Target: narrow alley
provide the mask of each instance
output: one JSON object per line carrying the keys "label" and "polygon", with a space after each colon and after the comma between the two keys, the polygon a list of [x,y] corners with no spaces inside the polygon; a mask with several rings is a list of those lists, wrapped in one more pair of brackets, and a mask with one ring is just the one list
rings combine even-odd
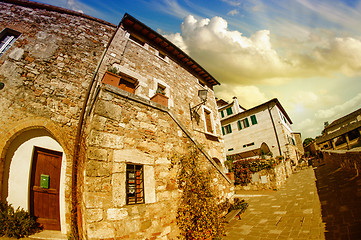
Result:
{"label": "narrow alley", "polygon": [[230,240],[239,240],[244,239],[248,240],[257,239],[323,239],[361,239],[361,211],[359,206],[361,205],[361,176],[353,176],[341,169],[336,169],[331,166],[323,164],[316,168],[308,168],[294,172],[287,180],[280,190],[276,191],[264,191],[250,192],[246,191],[238,192],[238,197],[246,200],[249,204],[248,209],[241,215],[241,219],[235,218],[226,226],[226,235],[223,239]]}
{"label": "narrow alley", "polygon": [[324,239],[325,224],[322,222],[321,207],[317,192],[314,171],[311,167],[294,173],[287,180],[280,190],[276,191],[256,191],[252,192],[246,191],[238,192],[237,196],[249,203],[249,207],[241,216],[241,220],[236,218],[231,221],[226,228],[226,236],[224,239],[235,240],[248,239],[246,240],[257,239]]}

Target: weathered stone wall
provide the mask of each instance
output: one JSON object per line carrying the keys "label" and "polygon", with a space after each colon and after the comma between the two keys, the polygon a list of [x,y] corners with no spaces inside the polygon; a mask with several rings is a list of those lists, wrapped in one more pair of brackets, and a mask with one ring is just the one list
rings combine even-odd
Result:
{"label": "weathered stone wall", "polygon": [[[101,80],[105,71],[111,67],[116,67],[119,71],[124,73],[137,79],[139,83],[135,93],[138,97],[139,96],[149,100],[155,93],[158,82],[166,86],[166,96],[169,97],[168,106],[170,110],[186,127],[192,134],[205,148],[212,158],[218,158],[222,163],[225,159],[224,147],[219,117],[217,113],[217,109],[214,92],[211,88],[201,85],[196,77],[182,67],[176,62],[169,58],[165,60],[159,57],[157,49],[149,45],[142,46],[129,39],[129,33],[120,27],[111,43],[99,71],[99,81]],[[197,94],[200,89],[208,89],[208,95],[205,107],[212,111],[212,120],[214,131],[213,135],[205,134],[206,130],[202,108],[197,112],[202,116],[198,125],[195,121],[191,121],[189,105],[194,106],[201,102]]]}
{"label": "weathered stone wall", "polygon": [[[332,165],[336,168],[342,168],[354,174],[360,174],[361,170],[361,149],[357,148],[358,149],[350,150],[341,150],[323,151],[323,158],[322,163]],[[313,164],[317,165],[317,162]],[[319,160],[315,160],[313,161],[317,161]]]}
{"label": "weathered stone wall", "polygon": [[10,3],[0,2],[0,31],[6,27],[22,33],[11,47],[0,58],[0,81],[6,84],[4,89],[0,90],[0,151],[1,155],[0,166],[0,181],[2,180],[4,163],[7,147],[13,139],[24,131],[35,128],[42,128],[48,131],[66,150],[65,154],[67,159],[65,200],[67,204],[66,214],[68,229],[70,222],[71,176],[73,144],[80,113],[86,91],[101,55],[116,28],[111,24],[87,18],[74,14],[63,9],[61,13],[36,3],[29,2],[24,6],[17,5]]}
{"label": "weathered stone wall", "polygon": [[[167,109],[146,99],[140,98],[121,90],[109,86],[102,89],[94,107],[94,112],[91,116],[91,120],[88,124],[88,153],[85,165],[85,180],[84,207],[87,235],[89,239],[111,239],[115,238],[138,239],[175,239],[178,233],[178,229],[175,220],[180,194],[176,184],[176,169],[169,170],[170,164],[168,158],[174,153],[185,154],[192,143],[190,139],[169,114]],[[127,163],[140,164],[144,165],[145,189],[145,204],[126,205],[126,174],[125,169]],[[231,186],[226,180],[211,164],[208,159],[202,158],[202,164],[209,169],[214,169],[215,175],[213,183],[219,194],[224,198],[232,197]]]}
{"label": "weathered stone wall", "polygon": [[248,186],[239,186],[241,185],[236,186],[236,190],[251,190],[255,191],[256,190],[275,189],[279,189],[284,183],[288,177],[292,174],[292,170],[291,163],[290,161],[282,161],[281,163],[276,166],[272,169],[268,170],[265,169],[253,174],[252,175],[252,182],[248,184],[246,185]]}

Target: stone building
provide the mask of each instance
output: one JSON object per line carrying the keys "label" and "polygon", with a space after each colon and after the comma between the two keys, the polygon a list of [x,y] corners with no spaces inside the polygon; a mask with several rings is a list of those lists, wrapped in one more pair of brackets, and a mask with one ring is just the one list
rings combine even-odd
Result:
{"label": "stone building", "polygon": [[359,109],[338,119],[334,121],[330,124],[325,124],[325,128],[322,132],[322,136],[316,138],[316,144],[320,150],[342,150],[349,149],[361,146],[361,109]]}
{"label": "stone building", "polygon": [[174,153],[184,154],[191,145],[201,149],[203,167],[214,172],[214,187],[223,199],[232,197],[232,189],[229,179],[224,175],[222,162],[225,158],[224,146],[213,86],[219,84],[206,70],[173,44],[156,32],[126,13],[118,26],[80,13],[40,3],[18,0],[7,0],[0,3],[1,20],[0,25],[0,80],[2,88],[0,92],[0,175],[1,199],[23,208],[40,217],[39,221],[48,229],[60,230],[63,234],[70,234],[72,227],[78,229],[81,236],[90,239],[102,239],[125,238],[133,239],[160,238],[175,238],[178,232],[175,220],[180,193],[175,182],[177,170],[169,170],[170,162],[167,158]]}
{"label": "stone building", "polygon": [[240,106],[235,96],[230,104],[223,100],[217,100],[219,114],[221,118],[221,122],[227,154],[233,160],[256,157],[271,152],[273,156],[282,156],[292,159],[296,164],[300,156],[300,152],[297,147],[295,137],[291,127],[292,121],[278,100],[274,99],[250,109],[246,109]]}

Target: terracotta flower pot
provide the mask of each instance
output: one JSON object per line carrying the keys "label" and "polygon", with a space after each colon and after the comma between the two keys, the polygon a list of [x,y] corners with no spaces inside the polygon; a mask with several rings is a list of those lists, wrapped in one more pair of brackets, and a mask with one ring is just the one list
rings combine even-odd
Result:
{"label": "terracotta flower pot", "polygon": [[149,100],[151,100],[160,104],[164,106],[168,107],[168,97],[162,94],[158,93],[157,93]]}

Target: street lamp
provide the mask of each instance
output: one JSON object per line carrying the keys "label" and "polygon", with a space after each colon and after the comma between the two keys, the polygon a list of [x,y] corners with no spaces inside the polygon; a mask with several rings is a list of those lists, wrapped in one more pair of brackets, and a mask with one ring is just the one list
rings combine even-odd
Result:
{"label": "street lamp", "polygon": [[192,108],[190,103],[189,105],[190,109],[191,120],[196,119],[197,123],[199,123],[200,117],[198,113],[198,111],[202,104],[203,106],[207,100],[207,95],[208,91],[204,89],[202,90],[198,90],[198,96],[201,100],[201,103],[200,103],[193,107]]}

